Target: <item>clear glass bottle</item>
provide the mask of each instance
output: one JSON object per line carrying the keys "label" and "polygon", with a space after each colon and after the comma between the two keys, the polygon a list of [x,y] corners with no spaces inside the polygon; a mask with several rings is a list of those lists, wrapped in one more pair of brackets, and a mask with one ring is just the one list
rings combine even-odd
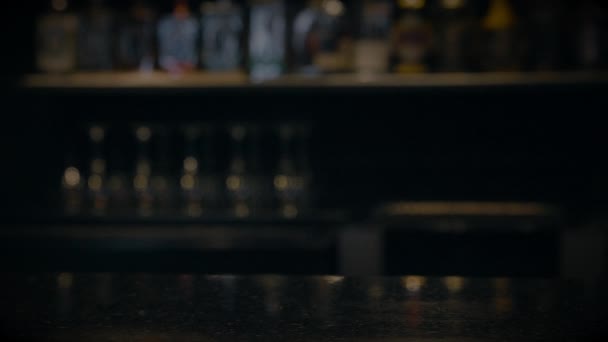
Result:
{"label": "clear glass bottle", "polygon": [[245,125],[236,125],[230,128],[230,134],[232,154],[229,167],[229,171],[226,182],[227,195],[231,202],[231,208],[235,217],[240,218],[244,218],[250,216],[252,211],[252,201],[251,176],[248,171],[245,150],[245,140],[248,133]]}
{"label": "clear glass bottle", "polygon": [[180,73],[194,70],[198,64],[198,52],[197,45],[199,33],[199,27],[198,20],[192,16],[187,0],[176,0],[173,13],[164,17],[159,21],[158,26],[159,62],[161,68],[170,72],[176,73]]}
{"label": "clear glass bottle", "polygon": [[152,137],[152,131],[150,127],[145,125],[141,125],[136,127],[134,131],[136,146],[136,161],[133,179],[133,185],[136,201],[136,208],[139,215],[146,216],[151,215],[153,208],[154,198],[151,183],[151,149],[150,145]]}
{"label": "clear glass bottle", "polygon": [[120,215],[129,214],[129,210],[132,208],[133,190],[130,184],[127,161],[129,157],[125,149],[125,143],[124,138],[119,130],[113,127],[107,130],[106,140],[109,147],[108,162],[108,185],[109,209],[112,215]]}
{"label": "clear glass bottle", "polygon": [[562,12],[561,3],[549,0],[534,0],[528,2],[528,16],[526,22],[526,30],[528,39],[526,49],[526,69],[541,71],[549,71],[558,69],[561,65],[561,36],[560,32],[563,23],[561,21]]}
{"label": "clear glass bottle", "polygon": [[244,50],[242,45],[243,41],[242,36],[244,28],[243,15],[241,8],[233,3],[231,0],[219,0],[216,2],[204,2],[201,6],[201,11],[202,15],[201,20],[201,58],[203,67],[207,70],[214,71],[232,71],[240,69],[242,66],[243,54]]}
{"label": "clear glass bottle", "polygon": [[172,169],[171,156],[171,130],[164,126],[156,126],[154,129],[155,135],[153,141],[154,146],[153,165],[151,175],[151,186],[155,200],[155,209],[156,213],[165,215],[172,213],[175,208],[176,180],[175,174]]}
{"label": "clear glass bottle", "polygon": [[436,63],[438,71],[449,72],[461,72],[470,70],[473,66],[473,57],[475,33],[475,23],[472,12],[471,4],[471,0],[440,0],[437,18],[436,33],[436,50],[437,54]]}
{"label": "clear glass bottle", "polygon": [[89,193],[90,203],[90,208],[93,214],[98,215],[103,215],[106,211],[108,202],[107,173],[107,162],[104,145],[106,136],[106,132],[105,128],[99,125],[94,125],[89,128],[89,136],[91,148],[89,173],[87,181],[87,188]]}
{"label": "clear glass bottle", "polygon": [[61,182],[61,188],[64,210],[65,214],[72,216],[81,213],[82,209],[84,183],[83,178],[82,169],[78,167],[73,153],[68,155],[62,175]]}
{"label": "clear glass bottle", "polygon": [[424,12],[426,5],[426,0],[398,0],[398,18],[393,28],[392,39],[391,64],[393,70],[399,73],[410,73],[427,72],[429,69],[429,60],[433,43],[433,32],[432,27]]}
{"label": "clear glass bottle", "polygon": [[253,82],[259,82],[277,78],[283,74],[285,70],[286,60],[286,27],[285,6],[283,0],[253,0],[251,4],[249,30],[249,69],[250,77]]}
{"label": "clear glass bottle", "polygon": [[155,64],[155,43],[156,37],[155,35],[156,15],[154,11],[145,0],[133,0],[132,5],[127,15],[121,18],[116,37],[116,67],[123,69],[146,71],[153,71]]}
{"label": "clear glass bottle", "polygon": [[344,3],[339,0],[310,0],[307,7],[300,12],[296,17],[293,24],[293,45],[296,58],[296,67],[299,72],[312,74],[321,73],[341,72],[351,70],[353,63],[353,45],[351,33],[346,25],[345,13],[346,9]]}
{"label": "clear glass bottle", "polygon": [[200,166],[201,162],[199,156],[198,146],[200,138],[200,131],[198,127],[189,125],[182,130],[184,138],[184,155],[180,179],[180,186],[182,195],[183,209],[186,215],[191,216],[200,216],[202,213],[202,191],[200,181]]}
{"label": "clear glass bottle", "polygon": [[278,210],[280,215],[286,218],[294,218],[302,213],[304,201],[305,180],[302,168],[302,163],[298,163],[298,159],[303,157],[299,156],[303,151],[299,150],[299,139],[295,126],[285,124],[280,126],[278,131],[280,152],[276,171],[273,182],[276,197],[278,201]]}
{"label": "clear glass bottle", "polygon": [[114,19],[110,10],[105,7],[103,0],[89,0],[90,5],[81,17],[78,44],[78,65],[81,70],[94,70],[99,71],[112,69],[113,65],[113,31]]}
{"label": "clear glass bottle", "polygon": [[393,7],[391,1],[385,0],[364,0],[362,4],[361,13],[361,24],[358,38],[355,47],[355,66],[358,73],[363,74],[376,74],[388,72],[389,68],[390,33],[391,27]]}
{"label": "clear glass bottle", "polygon": [[57,73],[73,71],[76,66],[76,47],[78,28],[78,20],[77,16],[68,12],[68,0],[52,0],[51,3],[52,12],[38,19],[37,30],[37,49],[36,62],[38,69],[44,72],[50,72]]}

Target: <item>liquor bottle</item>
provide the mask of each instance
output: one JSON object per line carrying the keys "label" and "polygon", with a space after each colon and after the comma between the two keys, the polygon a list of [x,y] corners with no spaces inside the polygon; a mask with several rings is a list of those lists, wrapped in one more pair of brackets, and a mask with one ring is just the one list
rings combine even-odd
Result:
{"label": "liquor bottle", "polygon": [[555,70],[559,68],[561,64],[560,60],[561,50],[561,29],[562,25],[561,18],[561,2],[545,0],[535,0],[529,2],[528,18],[526,22],[528,41],[526,52],[526,69],[535,70]]}
{"label": "liquor bottle", "polygon": [[135,128],[136,152],[137,156],[136,159],[135,172],[133,178],[133,188],[135,193],[137,210],[140,215],[144,216],[148,216],[152,213],[154,198],[151,186],[151,167],[150,144],[152,136],[152,130],[147,126],[143,125]]}
{"label": "liquor bottle", "polygon": [[358,39],[355,45],[355,63],[357,72],[364,74],[371,74],[384,73],[388,71],[391,23],[393,7],[391,2],[387,0],[365,0],[362,5],[361,20],[361,26]]}
{"label": "liquor bottle", "polygon": [[37,52],[36,61],[38,69],[45,72],[68,72],[74,70],[76,66],[76,44],[78,28],[78,20],[75,15],[67,13],[68,4],[68,0],[56,0],[51,1],[52,9],[52,13],[45,15],[38,20],[37,31]]}
{"label": "liquor bottle", "polygon": [[185,154],[183,162],[182,175],[180,179],[180,184],[182,191],[184,208],[187,215],[192,216],[199,216],[202,214],[209,214],[212,209],[217,209],[220,199],[221,185],[221,181],[216,169],[216,159],[213,130],[210,126],[204,125],[196,126],[190,125],[184,128],[185,146]]}
{"label": "liquor bottle", "polygon": [[199,155],[198,160],[200,161],[199,170],[199,174],[202,205],[203,212],[208,212],[213,209],[218,209],[222,195],[222,180],[217,168],[218,164],[217,157],[216,132],[212,126],[208,125],[202,125],[199,127],[200,133],[200,138],[198,144],[198,151]]}
{"label": "liquor bottle", "polygon": [[201,10],[202,14],[201,21],[202,32],[201,57],[203,67],[208,70],[215,71],[237,70],[241,68],[243,55],[242,36],[244,26],[242,10],[230,0],[220,0],[216,2],[206,2],[201,5]]}
{"label": "liquor bottle", "polygon": [[64,210],[67,215],[75,215],[81,212],[82,208],[84,183],[81,169],[77,167],[75,159],[71,154],[67,159],[65,167],[62,176],[61,183],[62,195]]}
{"label": "liquor bottle", "polygon": [[104,0],[90,0],[90,6],[82,16],[80,23],[79,37],[78,42],[78,64],[80,69],[87,70],[110,70],[113,66],[113,38],[113,17],[110,11],[104,5]]}
{"label": "liquor bottle", "polygon": [[152,169],[151,186],[156,203],[155,209],[157,213],[164,214],[170,213],[174,209],[174,198],[176,191],[175,177],[172,177],[171,162],[171,133],[169,129],[163,126],[158,126],[154,128],[155,136],[153,141],[154,145],[153,165]]}
{"label": "liquor bottle", "polygon": [[392,68],[399,73],[409,73],[424,72],[428,71],[430,54],[433,43],[433,32],[432,27],[423,12],[426,5],[426,0],[400,0],[398,3],[398,18],[393,28],[392,41]]}
{"label": "liquor bottle", "polygon": [[295,153],[294,151],[299,176],[298,187],[298,207],[299,205],[298,211],[303,214],[304,214],[313,209],[314,191],[314,176],[311,161],[311,127],[307,124],[301,124],[296,126],[295,135]]}
{"label": "liquor bottle", "polygon": [[123,17],[117,30],[116,45],[116,64],[118,68],[127,69],[138,69],[142,71],[150,71],[154,69],[155,57],[155,14],[152,8],[148,6],[145,0],[134,0],[127,17]]}
{"label": "liquor bottle", "polygon": [[107,145],[109,146],[108,165],[108,184],[109,208],[113,214],[126,214],[131,207],[133,195],[128,174],[127,156],[124,146],[124,137],[118,129],[112,129],[107,131]]}
{"label": "liquor bottle", "polygon": [[286,29],[285,6],[283,0],[253,0],[250,11],[249,46],[249,71],[251,80],[255,82],[260,82],[276,78],[282,75],[285,69],[286,60]]}
{"label": "liquor bottle", "polygon": [[293,46],[296,59],[296,67],[299,72],[313,74],[346,71],[352,68],[353,60],[353,42],[346,26],[344,2],[338,0],[311,0],[306,8],[301,11],[295,18],[293,26]]}
{"label": "liquor bottle", "polygon": [[603,52],[606,48],[605,43],[606,39],[605,34],[605,29],[606,15],[593,0],[583,0],[580,4],[575,16],[576,30],[574,41],[576,42],[575,47],[575,66],[582,69],[596,69],[600,67],[604,59]]}
{"label": "liquor bottle", "polygon": [[264,145],[264,131],[261,126],[253,125],[247,126],[248,138],[246,146],[246,158],[248,167],[249,181],[252,199],[251,204],[251,213],[257,215],[271,211],[273,195],[272,190],[272,177],[271,172],[267,172],[264,163],[263,157]]}
{"label": "liquor bottle", "polygon": [[185,213],[189,216],[200,216],[202,212],[202,192],[199,174],[200,169],[200,164],[198,148],[198,144],[200,137],[200,132],[198,127],[188,126],[183,129],[183,133],[185,142],[185,152],[182,167],[180,181],[180,186],[182,194],[183,206]]}
{"label": "liquor bottle", "polygon": [[105,128],[96,125],[89,128],[89,136],[91,148],[91,156],[88,180],[86,181],[90,199],[92,213],[98,215],[104,214],[107,207],[108,197],[106,171],[107,162],[104,151],[105,132]]}
{"label": "liquor bottle", "polygon": [[229,173],[226,179],[226,185],[227,193],[231,203],[234,216],[241,218],[251,216],[252,202],[251,176],[248,172],[247,167],[247,162],[245,152],[245,140],[248,133],[245,126],[241,125],[236,125],[230,128],[230,134],[232,149],[232,155],[229,168]]}
{"label": "liquor bottle", "polygon": [[439,4],[438,23],[436,27],[436,38],[437,48],[436,65],[438,70],[446,72],[465,71],[471,68],[474,36],[474,22],[471,11],[471,0],[440,0]]}
{"label": "liquor bottle", "polygon": [[187,0],[176,0],[173,13],[161,19],[158,25],[159,59],[159,63],[162,68],[170,72],[179,73],[193,70],[197,67],[198,61],[198,54],[197,50],[198,34],[199,27],[198,22],[191,14]]}
{"label": "liquor bottle", "polygon": [[514,11],[509,0],[491,0],[488,11],[482,21],[483,37],[481,59],[481,66],[484,71],[511,71],[519,69],[519,54],[516,36],[516,19]]}
{"label": "liquor bottle", "polygon": [[279,159],[276,173],[273,181],[276,197],[278,201],[278,209],[281,216],[288,218],[293,218],[297,216],[301,213],[302,198],[304,187],[304,178],[298,167],[297,158],[298,149],[295,128],[289,125],[282,125],[279,129],[279,144],[280,148]]}

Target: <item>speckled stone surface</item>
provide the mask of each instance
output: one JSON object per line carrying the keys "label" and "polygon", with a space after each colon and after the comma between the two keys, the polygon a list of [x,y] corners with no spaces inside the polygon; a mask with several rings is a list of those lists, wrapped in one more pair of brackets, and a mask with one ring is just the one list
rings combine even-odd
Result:
{"label": "speckled stone surface", "polygon": [[228,340],[326,341],[339,340],[446,341],[513,341],[532,340],[563,341],[608,340],[608,297],[605,292],[607,282],[528,279],[473,279],[456,277],[428,278],[413,276],[394,278],[294,277],[267,276],[251,277],[227,276],[118,274],[80,274],[63,273],[59,274],[2,274],[0,318],[2,340],[87,341],[199,341]]}

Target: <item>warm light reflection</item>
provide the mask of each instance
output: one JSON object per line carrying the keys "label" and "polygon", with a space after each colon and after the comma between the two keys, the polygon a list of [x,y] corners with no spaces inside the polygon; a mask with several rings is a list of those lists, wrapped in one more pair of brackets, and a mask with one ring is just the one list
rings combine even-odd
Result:
{"label": "warm light reflection", "polygon": [[60,273],[57,277],[57,286],[61,289],[69,289],[72,287],[73,283],[73,275],[70,273]]}
{"label": "warm light reflection", "polygon": [[327,283],[331,285],[335,285],[339,284],[344,281],[344,277],[342,276],[327,276],[323,278]]}
{"label": "warm light reflection", "polygon": [[424,7],[426,0],[399,0],[399,3],[400,7],[405,8],[416,9],[420,9]]}
{"label": "warm light reflection", "polygon": [[52,8],[56,11],[64,11],[67,9],[68,5],[68,1],[66,0],[52,0],[51,4]]}
{"label": "warm light reflection", "polygon": [[322,6],[325,12],[330,15],[333,16],[339,16],[343,14],[345,9],[344,4],[339,0],[324,0]]}
{"label": "warm light reflection", "polygon": [[426,278],[421,276],[408,276],[403,278],[402,279],[402,286],[409,291],[414,293],[419,292],[426,282]]}
{"label": "warm light reflection", "polygon": [[495,309],[498,314],[505,314],[511,312],[513,308],[513,301],[511,295],[510,284],[510,280],[504,278],[494,279],[495,296],[494,303]]}
{"label": "warm light reflection", "polygon": [[287,176],[283,175],[276,175],[274,179],[274,184],[275,188],[282,191],[286,189],[288,186],[289,180]]}
{"label": "warm light reflection", "polygon": [[91,163],[91,171],[94,173],[100,174],[105,172],[106,164],[105,160],[99,158],[95,158]]}
{"label": "warm light reflection", "polygon": [[504,295],[508,295],[510,292],[510,280],[505,278],[496,278],[498,279],[494,279],[494,287],[497,295],[504,296]]}
{"label": "warm light reflection", "polygon": [[288,204],[284,206],[283,207],[281,211],[283,217],[288,218],[296,218],[299,212],[296,206],[292,204]]}
{"label": "warm light reflection", "polygon": [[235,206],[235,213],[236,217],[240,218],[244,218],[249,216],[250,214],[250,210],[248,205],[244,203],[237,203]]}
{"label": "warm light reflection", "polygon": [[460,292],[461,292],[464,287],[465,283],[465,279],[463,277],[455,276],[451,276],[443,278],[443,282],[451,294],[456,294]]}
{"label": "warm light reflection", "polygon": [[102,188],[103,184],[103,180],[101,176],[97,174],[96,174],[89,176],[88,182],[88,186],[90,190],[95,191],[100,191]]}
{"label": "warm light reflection", "polygon": [[369,297],[374,299],[378,299],[382,297],[384,293],[384,291],[383,287],[379,284],[372,284],[368,289],[368,295]]}
{"label": "warm light reflection", "polygon": [[189,174],[182,176],[180,180],[180,184],[183,190],[190,190],[194,189],[196,183],[195,178],[195,177]]}
{"label": "warm light reflection", "polygon": [[442,5],[444,8],[453,9],[459,8],[463,6],[465,1],[466,0],[442,0]]}
{"label": "warm light reflection", "polygon": [[198,163],[197,159],[191,156],[185,158],[183,163],[184,171],[190,173],[195,173],[198,169]]}
{"label": "warm light reflection", "polygon": [[90,138],[93,142],[98,143],[102,142],[104,139],[105,135],[105,131],[102,127],[98,126],[94,126],[90,128],[89,133]]}
{"label": "warm light reflection", "polygon": [[69,167],[65,170],[64,175],[64,183],[66,187],[71,188],[75,188],[79,186],[81,181],[81,178],[80,173],[78,169],[74,167]]}
{"label": "warm light reflection", "polygon": [[136,130],[136,136],[139,141],[144,143],[149,141],[151,137],[152,133],[149,127],[143,126],[142,127],[138,127]]}
{"label": "warm light reflection", "polygon": [[497,202],[492,203],[476,202],[402,202],[389,205],[383,210],[383,214],[394,215],[427,215],[431,216],[436,215],[468,215],[491,216],[524,216],[545,215],[553,211],[547,206],[536,203],[519,203]]}
{"label": "warm light reflection", "polygon": [[226,181],[226,185],[229,190],[234,191],[238,190],[241,187],[242,181],[240,176],[231,175],[233,176],[229,176]]}
{"label": "warm light reflection", "polygon": [[134,181],[134,188],[138,191],[142,191],[147,189],[148,187],[149,179],[147,176],[140,174],[139,174],[135,176]]}

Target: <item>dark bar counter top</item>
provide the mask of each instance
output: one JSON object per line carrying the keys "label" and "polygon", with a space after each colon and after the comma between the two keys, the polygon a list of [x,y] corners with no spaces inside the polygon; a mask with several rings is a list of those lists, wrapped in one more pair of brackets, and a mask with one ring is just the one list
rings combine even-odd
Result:
{"label": "dark bar counter top", "polygon": [[437,277],[353,278],[334,276],[316,277],[164,275],[138,274],[88,274],[62,273],[28,274],[2,274],[0,292],[0,324],[2,341],[204,341],[227,340],[325,341],[342,340],[368,341],[377,340],[404,341],[514,341],[530,340],[565,341],[608,341],[608,298],[605,280],[590,280]]}

